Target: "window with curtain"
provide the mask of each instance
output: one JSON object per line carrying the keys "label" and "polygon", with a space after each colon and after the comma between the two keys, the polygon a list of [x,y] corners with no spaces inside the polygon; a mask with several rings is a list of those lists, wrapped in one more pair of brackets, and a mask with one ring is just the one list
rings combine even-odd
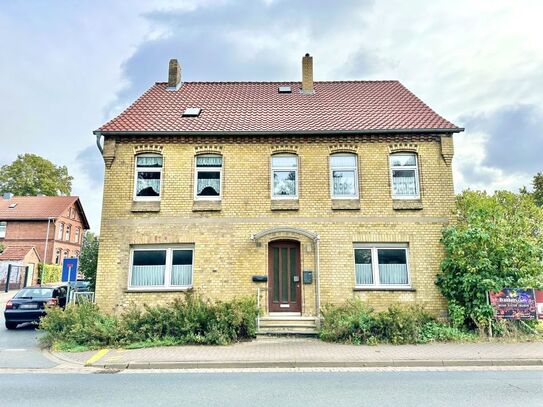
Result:
{"label": "window with curtain", "polygon": [[67,224],[69,225],[66,225],[65,239],[66,241],[70,241],[71,227],[71,225]]}
{"label": "window with curtain", "polygon": [[335,154],[330,156],[330,166],[331,190],[332,198],[358,198],[358,193],[357,156],[354,154]]}
{"label": "window with curtain", "polygon": [[418,170],[417,155],[413,153],[399,153],[390,155],[390,165],[392,189],[392,197],[398,199],[418,199],[420,195],[419,190]]}
{"label": "window with curtain", "polygon": [[135,183],[134,200],[160,200],[161,190],[161,184],[163,164],[163,157],[159,155],[147,154],[136,156]]}
{"label": "window with curtain", "polygon": [[356,286],[391,287],[408,287],[410,283],[407,256],[408,249],[406,245],[378,245],[374,246],[368,245],[363,245],[354,249],[355,261],[355,282]]}
{"label": "window with curtain", "polygon": [[0,222],[0,238],[5,238],[7,226],[7,222],[3,221],[4,222]]}
{"label": "window with curtain", "polygon": [[200,199],[219,200],[221,196],[222,160],[222,156],[218,155],[201,155],[196,156],[195,185],[195,198]]}
{"label": "window with curtain", "polygon": [[75,230],[74,237],[74,241],[75,243],[79,243],[80,237],[80,229],[78,226]]}
{"label": "window with curtain", "polygon": [[64,235],[64,223],[59,223],[58,228],[57,238],[58,240],[62,240]]}
{"label": "window with curtain", "polygon": [[151,246],[147,247],[137,247],[132,250],[130,275],[129,282],[129,288],[145,289],[178,288],[187,288],[192,286],[193,264],[193,249],[186,247],[158,247]]}
{"label": "window with curtain", "polygon": [[272,199],[281,199],[298,198],[298,157],[293,154],[285,154],[283,155],[273,155],[271,159],[272,175]]}

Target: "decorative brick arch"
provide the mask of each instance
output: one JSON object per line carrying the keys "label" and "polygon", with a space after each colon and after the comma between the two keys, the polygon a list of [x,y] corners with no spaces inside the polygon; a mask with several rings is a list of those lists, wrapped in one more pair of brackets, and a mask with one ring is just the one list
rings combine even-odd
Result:
{"label": "decorative brick arch", "polygon": [[194,147],[194,151],[195,155],[209,154],[213,154],[222,155],[222,146],[220,145],[199,145]]}
{"label": "decorative brick arch", "polygon": [[418,153],[419,148],[418,144],[412,143],[396,143],[388,146],[389,152],[390,154],[404,152],[409,152]]}
{"label": "decorative brick arch", "polygon": [[299,146],[295,145],[285,144],[280,144],[282,145],[277,145],[271,146],[271,155],[283,153],[294,154],[298,155],[299,153]]}
{"label": "decorative brick arch", "polygon": [[338,143],[329,146],[329,150],[331,155],[333,154],[340,153],[347,153],[358,154],[358,145],[356,144],[344,143]]}
{"label": "decorative brick arch", "polygon": [[255,243],[264,242],[268,242],[274,240],[281,239],[304,240],[308,240],[315,241],[319,240],[319,235],[313,232],[303,229],[294,227],[284,226],[279,226],[273,228],[267,229],[252,235],[251,234],[251,238]]}
{"label": "decorative brick arch", "polygon": [[152,153],[162,155],[163,153],[163,147],[162,145],[154,144],[140,144],[142,145],[138,145],[134,146],[134,155],[137,155],[147,153]]}

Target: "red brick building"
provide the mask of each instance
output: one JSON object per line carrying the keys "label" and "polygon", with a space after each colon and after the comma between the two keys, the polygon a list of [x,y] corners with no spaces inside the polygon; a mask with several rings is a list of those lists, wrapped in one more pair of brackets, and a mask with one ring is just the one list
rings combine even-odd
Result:
{"label": "red brick building", "polygon": [[29,196],[21,197],[4,194],[3,198],[0,198],[0,243],[4,248],[21,246],[34,247],[41,258],[47,263],[53,263],[60,264],[65,257],[78,257],[80,253],[82,240],[85,230],[89,230],[89,224],[78,196]]}

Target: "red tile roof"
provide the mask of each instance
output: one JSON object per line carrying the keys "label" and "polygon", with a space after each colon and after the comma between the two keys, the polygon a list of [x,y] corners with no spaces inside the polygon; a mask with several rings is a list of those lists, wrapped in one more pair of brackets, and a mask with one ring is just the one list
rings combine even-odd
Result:
{"label": "red tile roof", "polygon": [[[186,82],[177,90],[167,90],[167,83],[156,83],[120,115],[99,128],[96,132],[162,132],[197,133],[219,132],[256,134],[274,132],[288,133],[335,132],[339,131],[354,132],[435,131],[458,132],[463,130],[438,115],[413,94],[398,81],[334,81],[334,82],[314,82],[315,93],[311,95],[300,94],[300,82]],[[182,112],[188,107],[197,107],[203,109],[199,117],[183,117]],[[292,86],[292,93],[277,93],[280,85]]]}
{"label": "red tile roof", "polygon": [[[88,221],[82,207],[78,196],[16,196],[9,199],[3,199],[0,195],[0,220],[46,220],[49,218],[57,218],[71,205],[76,203],[79,209],[85,229],[89,229]],[[11,205],[16,207],[10,208]]]}
{"label": "red tile roof", "polygon": [[[35,246],[7,246],[4,250],[0,255],[0,261],[5,260],[20,261],[24,260],[24,259],[31,250],[35,250]],[[41,261],[40,255],[36,252],[37,257]]]}

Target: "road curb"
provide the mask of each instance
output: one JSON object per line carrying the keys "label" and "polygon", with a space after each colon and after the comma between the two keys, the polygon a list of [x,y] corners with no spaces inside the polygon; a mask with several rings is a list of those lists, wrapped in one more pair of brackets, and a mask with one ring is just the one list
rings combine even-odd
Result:
{"label": "road curb", "polygon": [[145,369],[205,369],[282,368],[364,368],[387,367],[497,367],[501,366],[510,367],[543,366],[543,359],[494,359],[464,360],[456,359],[454,360],[390,360],[356,361],[222,361],[170,361],[156,362],[134,361],[106,363],[88,365],[89,367],[121,370],[128,369],[140,370]]}

